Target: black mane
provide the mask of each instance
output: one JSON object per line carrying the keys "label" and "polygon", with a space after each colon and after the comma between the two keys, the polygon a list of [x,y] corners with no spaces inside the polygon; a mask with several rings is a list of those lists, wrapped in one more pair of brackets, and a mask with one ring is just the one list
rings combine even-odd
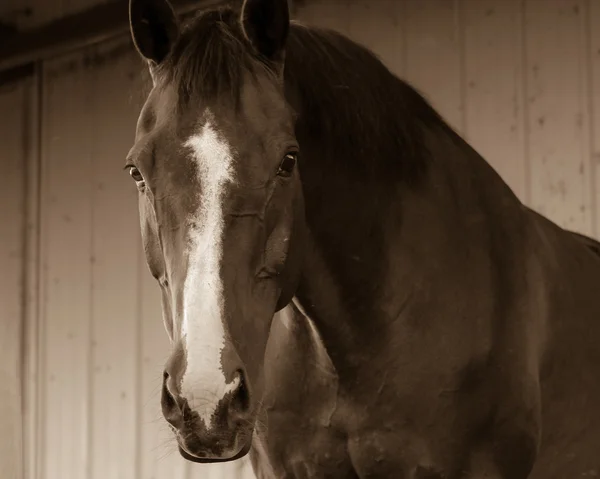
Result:
{"label": "black mane", "polygon": [[239,24],[239,12],[230,7],[222,7],[200,12],[182,27],[181,33],[171,52],[159,69],[159,75],[163,81],[177,84],[183,102],[192,97],[209,98],[219,95],[230,95],[237,101],[243,84],[245,71],[256,72],[259,64],[258,58],[252,52]]}
{"label": "black mane", "polygon": [[[381,181],[381,173],[390,178],[415,179],[426,167],[429,156],[423,135],[427,129],[443,130],[452,137],[454,133],[438,114],[417,91],[394,75],[371,51],[336,32],[322,28],[308,27],[292,21],[286,48],[285,80],[287,89],[292,91],[291,100],[300,115],[299,122],[306,136],[326,148],[333,149],[326,157],[348,161],[357,160],[352,166],[355,174],[363,178],[376,176]],[[258,56],[249,45],[239,23],[239,10],[229,6],[200,12],[184,26],[180,36],[158,73],[162,81],[177,84],[182,99],[210,98],[216,95],[229,95],[237,103],[245,77],[245,72],[273,74],[268,62]]]}

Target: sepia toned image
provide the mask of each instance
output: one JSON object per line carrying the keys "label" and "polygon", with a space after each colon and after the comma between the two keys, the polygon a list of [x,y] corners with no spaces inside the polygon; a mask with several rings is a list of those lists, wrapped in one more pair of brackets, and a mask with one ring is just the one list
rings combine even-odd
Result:
{"label": "sepia toned image", "polygon": [[600,0],[0,0],[0,479],[594,479],[600,471]]}

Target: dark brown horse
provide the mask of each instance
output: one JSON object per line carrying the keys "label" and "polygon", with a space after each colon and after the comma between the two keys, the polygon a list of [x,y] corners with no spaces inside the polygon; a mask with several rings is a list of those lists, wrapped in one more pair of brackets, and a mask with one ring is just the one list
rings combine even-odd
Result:
{"label": "dark brown horse", "polygon": [[167,0],[130,0],[130,17],[133,42],[149,66],[154,86],[140,115],[135,142],[125,165],[138,186],[142,235],[149,269],[161,284],[164,321],[174,349],[165,368],[162,402],[164,416],[175,431],[182,455],[195,462],[229,461],[251,452],[256,472],[261,477],[330,478],[590,478],[600,473],[600,293],[600,261],[593,241],[566,231],[522,205],[493,169],[441,119],[419,93],[393,75],[371,52],[337,33],[290,23],[286,0],[246,0],[241,10],[226,8],[204,11],[182,28]]}

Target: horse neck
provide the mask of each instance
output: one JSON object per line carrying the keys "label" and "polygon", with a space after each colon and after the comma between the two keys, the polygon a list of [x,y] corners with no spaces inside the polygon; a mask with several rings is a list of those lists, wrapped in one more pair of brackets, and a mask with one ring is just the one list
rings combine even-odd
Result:
{"label": "horse neck", "polygon": [[[434,128],[427,133],[428,151],[432,152],[431,162],[418,185],[409,185],[383,177],[360,180],[330,158],[325,158],[318,152],[331,151],[321,145],[311,145],[309,140],[300,143],[305,153],[301,173],[304,189],[308,232],[304,273],[296,298],[314,321],[342,382],[344,373],[351,381],[357,369],[373,360],[371,351],[386,347],[399,318],[425,295],[436,295],[443,287],[435,272],[457,270],[462,267],[459,259],[473,253],[467,250],[472,247],[477,250],[472,275],[480,275],[482,282],[489,281],[486,265],[488,246],[482,238],[493,236],[495,228],[511,222],[520,215],[520,204],[513,194],[477,153],[447,127]],[[432,285],[431,290],[415,292],[418,284]]]}
{"label": "horse neck", "polygon": [[296,299],[307,315],[313,320],[337,371],[350,373],[356,364],[364,363],[361,353],[365,350],[355,345],[374,335],[378,328],[378,323],[385,320],[380,313],[381,296],[389,285],[385,280],[390,252],[389,245],[390,240],[389,231],[397,227],[402,217],[401,194],[387,182],[377,182],[375,178],[367,179],[354,173],[349,167],[331,160],[332,150],[325,149],[320,141],[312,143],[300,128],[298,134],[302,150],[301,178],[303,186],[307,232],[304,250],[304,268]]}
{"label": "horse neck", "polygon": [[[450,276],[455,269],[466,268],[456,259],[470,256],[468,249],[473,246],[484,252],[486,247],[479,235],[493,236],[493,228],[515,227],[521,206],[509,189],[480,156],[452,131],[416,91],[395,77],[368,52],[341,39],[321,34],[310,36],[299,31],[286,59],[286,96],[299,115],[296,132],[301,149],[300,170],[305,202],[307,235],[303,276],[297,292],[297,300],[315,323],[337,370],[352,372],[388,340],[406,304],[420,299],[415,296],[415,284],[435,285],[426,294],[436,294],[443,286],[435,275],[440,263]],[[488,259],[482,252],[478,263],[471,262],[483,271]],[[485,272],[473,271],[484,279]],[[311,54],[301,53],[309,47]]]}

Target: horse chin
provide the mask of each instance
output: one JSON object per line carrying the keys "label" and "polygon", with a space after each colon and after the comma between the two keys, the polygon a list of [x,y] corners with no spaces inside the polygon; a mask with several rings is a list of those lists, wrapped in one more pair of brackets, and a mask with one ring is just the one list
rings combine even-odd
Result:
{"label": "horse chin", "polygon": [[242,458],[247,455],[251,448],[252,441],[247,441],[245,444],[237,454],[233,456],[225,458],[203,458],[195,456],[185,451],[181,446],[177,446],[182,457],[187,460],[192,462],[205,464],[210,463],[221,463],[234,461]]}

